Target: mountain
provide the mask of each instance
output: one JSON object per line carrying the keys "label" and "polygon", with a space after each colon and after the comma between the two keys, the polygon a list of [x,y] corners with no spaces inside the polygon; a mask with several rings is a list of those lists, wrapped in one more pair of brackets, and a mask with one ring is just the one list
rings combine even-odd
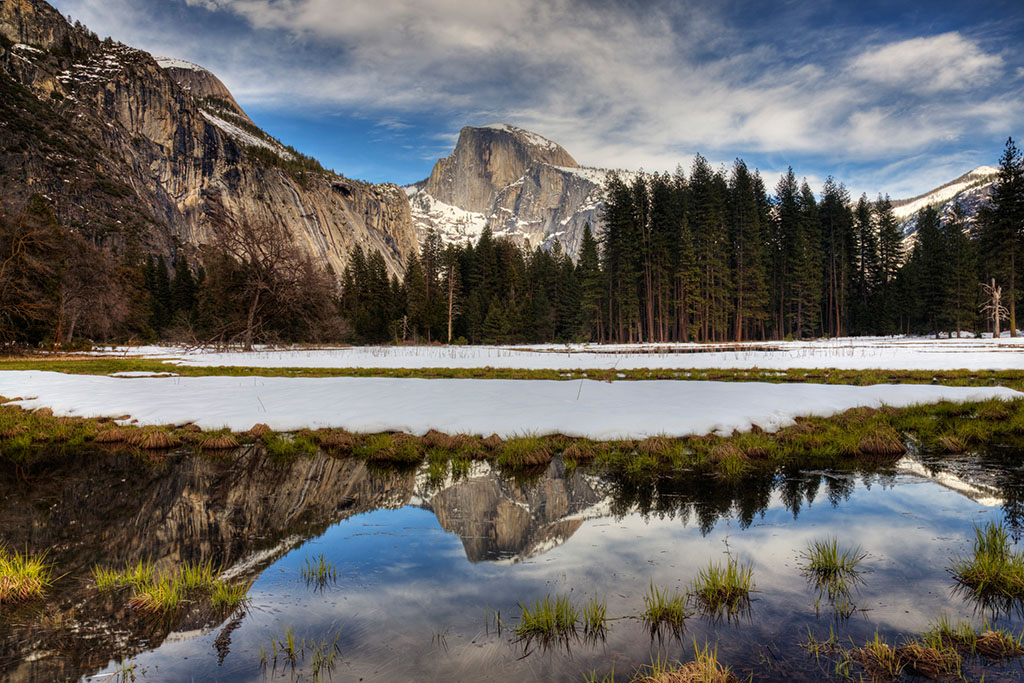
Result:
{"label": "mountain", "polygon": [[451,156],[437,161],[428,179],[406,187],[416,228],[421,239],[428,229],[436,229],[446,241],[459,242],[475,239],[487,224],[495,234],[507,235],[532,247],[540,245],[550,248],[557,240],[572,257],[577,255],[584,225],[589,222],[594,229],[598,224],[604,183],[611,171],[583,167],[561,146],[537,134],[506,124],[493,124],[488,126],[463,128]]}
{"label": "mountain", "polygon": [[180,249],[193,259],[199,258],[199,246],[247,221],[281,225],[302,249],[340,273],[354,244],[381,251],[392,273],[402,273],[405,256],[417,248],[408,199],[397,185],[363,183],[323,169],[317,162],[280,143],[252,122],[217,76],[197,65],[169,58],[159,58],[109,39],[102,41],[79,24],[73,25],[43,0],[1,0],[0,7],[0,191],[9,212],[37,193],[47,198],[59,221],[105,247],[163,254],[170,259]]}
{"label": "mountain", "polygon": [[929,206],[937,206],[942,221],[948,220],[955,205],[959,203],[965,211],[969,228],[975,220],[978,210],[990,197],[999,169],[991,166],[981,166],[924,194],[908,199],[893,201],[893,213],[901,223],[900,228],[908,238],[917,231],[916,215],[920,210]]}

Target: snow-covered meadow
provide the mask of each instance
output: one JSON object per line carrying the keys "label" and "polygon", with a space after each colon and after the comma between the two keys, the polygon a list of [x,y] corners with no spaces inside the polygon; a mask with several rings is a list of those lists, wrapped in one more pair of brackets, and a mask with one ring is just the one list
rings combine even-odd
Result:
{"label": "snow-covered meadow", "polygon": [[857,406],[901,406],[945,400],[971,401],[1024,396],[1010,389],[906,385],[845,386],[841,385],[662,381],[621,382],[530,380],[244,377],[113,377],[34,371],[0,372],[0,395],[22,399],[15,402],[27,409],[50,407],[57,416],[125,417],[143,424],[181,424],[193,422],[205,428],[247,429],[260,421],[281,432],[308,427],[340,427],[359,432],[400,431],[421,435],[431,428],[450,433],[515,435],[560,433],[597,439],[638,438],[660,434],[675,436],[749,429],[754,423],[770,431],[791,423],[796,416],[829,416]]}
{"label": "snow-covered meadow", "polygon": [[253,352],[192,350],[170,347],[128,347],[101,351],[97,353],[167,359],[167,363],[194,366],[231,366],[335,368],[511,368],[515,369],[590,370],[754,368],[781,370],[792,368],[857,370],[864,369],[901,370],[1001,370],[1024,369],[1024,338],[948,339],[877,337],[806,341],[727,344],[474,346],[392,346],[262,349]]}

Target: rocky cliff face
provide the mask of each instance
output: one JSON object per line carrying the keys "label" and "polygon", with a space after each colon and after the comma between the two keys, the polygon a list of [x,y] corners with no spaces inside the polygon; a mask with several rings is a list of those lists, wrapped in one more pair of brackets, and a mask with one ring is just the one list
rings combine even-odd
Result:
{"label": "rocky cliff face", "polygon": [[594,230],[598,228],[603,189],[609,171],[582,167],[559,145],[534,133],[504,124],[463,128],[455,148],[449,157],[438,160],[428,179],[406,188],[420,238],[430,229],[437,229],[447,241],[473,240],[488,224],[495,234],[507,235],[531,247],[540,246],[551,247],[557,240],[573,258],[577,255],[584,225],[589,222]]}
{"label": "rocky cliff face", "polygon": [[38,192],[49,198],[60,221],[113,248],[131,245],[170,256],[179,248],[197,256],[198,246],[244,222],[266,222],[286,228],[296,244],[340,273],[354,244],[381,251],[393,273],[403,271],[405,256],[417,247],[406,195],[395,185],[371,185],[329,173],[255,126],[217,77],[193,64],[162,58],[159,62],[146,53],[112,41],[101,41],[69,23],[43,0],[4,0],[0,6],[0,81],[4,127],[0,128],[0,191],[12,205]]}

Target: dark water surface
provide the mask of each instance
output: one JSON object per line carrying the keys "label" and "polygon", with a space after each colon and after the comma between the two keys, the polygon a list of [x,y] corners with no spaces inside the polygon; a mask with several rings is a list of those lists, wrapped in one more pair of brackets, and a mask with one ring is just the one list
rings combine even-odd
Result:
{"label": "dark water surface", "polygon": [[[271,645],[291,629],[297,639],[338,646],[332,669],[321,668],[321,681],[408,681],[583,680],[583,672],[615,673],[619,681],[655,657],[689,660],[696,644],[717,646],[719,659],[756,680],[823,680],[835,662],[813,659],[802,646],[810,632],[824,640],[832,627],[841,640],[861,644],[877,632],[891,641],[924,631],[940,614],[1021,629],[1021,615],[990,613],[955,593],[947,569],[953,556],[970,552],[974,524],[993,519],[1020,528],[1024,479],[1018,451],[993,451],[946,461],[917,455],[880,472],[794,471],[730,482],[698,474],[626,478],[556,463],[531,477],[508,477],[479,462],[458,478],[426,467],[410,470],[374,469],[359,461],[320,456],[276,464],[254,449],[225,460],[174,454],[157,466],[126,455],[57,456],[0,468],[0,539],[17,548],[47,553],[59,576],[46,601],[0,612],[0,681],[115,680],[119,663],[129,662],[139,681],[315,680],[312,647],[293,669],[280,655],[275,669]],[[117,566],[148,557],[164,572],[186,561],[211,560],[232,576],[254,581],[247,610],[223,615],[195,605],[170,618],[145,617],[115,594],[97,594],[89,572],[94,564]],[[638,616],[649,585],[684,591],[700,569],[728,554],[752,565],[756,592],[749,612],[729,622],[693,615],[680,638],[652,638]],[[606,639],[525,649],[509,630],[519,619],[519,605],[549,595],[606,599],[612,622]],[[799,556],[810,541],[832,535],[869,553],[853,616],[843,620],[809,585],[799,568]],[[307,584],[299,572],[305,560],[322,554],[337,567],[337,580],[322,587]],[[968,661],[967,677],[985,672],[987,681],[1024,679],[1021,664]]]}

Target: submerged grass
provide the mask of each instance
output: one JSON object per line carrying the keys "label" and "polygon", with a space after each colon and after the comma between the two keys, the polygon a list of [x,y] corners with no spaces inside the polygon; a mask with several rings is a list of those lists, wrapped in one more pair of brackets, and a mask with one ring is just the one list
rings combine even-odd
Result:
{"label": "submerged grass", "polygon": [[750,593],[753,589],[752,566],[748,564],[742,564],[730,555],[724,564],[711,561],[706,568],[700,570],[692,586],[691,591],[697,605],[705,614],[716,617],[736,615],[749,609],[750,601]]}
{"label": "submerged grass", "polygon": [[685,622],[693,613],[688,609],[686,595],[675,591],[663,590],[654,585],[653,580],[644,599],[645,608],[641,616],[651,633],[660,635],[664,630],[679,638],[685,629]]}
{"label": "submerged grass", "polygon": [[852,607],[849,601],[852,589],[865,570],[858,568],[867,555],[859,546],[848,548],[840,548],[838,537],[830,537],[820,540],[812,541],[800,555],[801,569],[819,592],[827,597],[843,615],[848,616],[848,607]]}
{"label": "submerged grass", "polygon": [[558,596],[553,598],[550,595],[534,602],[533,607],[520,603],[521,614],[519,623],[513,627],[514,632],[519,640],[545,642],[568,639],[576,634],[580,612],[567,596]]}
{"label": "submerged grass", "polygon": [[336,569],[333,563],[327,560],[324,554],[320,554],[316,558],[312,558],[307,555],[300,570],[301,575],[307,584],[322,589],[336,581]]}
{"label": "submerged grass", "polygon": [[184,602],[198,598],[208,598],[215,609],[237,608],[247,600],[248,584],[228,582],[219,578],[219,572],[214,569],[212,562],[185,563],[169,574],[158,574],[150,560],[139,560],[135,564],[127,563],[122,570],[97,565],[92,568],[92,575],[98,590],[104,592],[121,589],[131,589],[130,605],[145,612],[168,613],[176,611]]}
{"label": "submerged grass", "polygon": [[45,554],[37,555],[11,550],[0,543],[0,605],[16,603],[41,598],[52,583],[52,565],[45,560]]}
{"label": "submerged grass", "polygon": [[1011,549],[1007,529],[1001,524],[989,522],[983,526],[975,526],[975,540],[971,556],[953,558],[949,571],[962,589],[984,603],[995,602],[1006,606],[1020,602],[1024,597],[1024,554]]}

